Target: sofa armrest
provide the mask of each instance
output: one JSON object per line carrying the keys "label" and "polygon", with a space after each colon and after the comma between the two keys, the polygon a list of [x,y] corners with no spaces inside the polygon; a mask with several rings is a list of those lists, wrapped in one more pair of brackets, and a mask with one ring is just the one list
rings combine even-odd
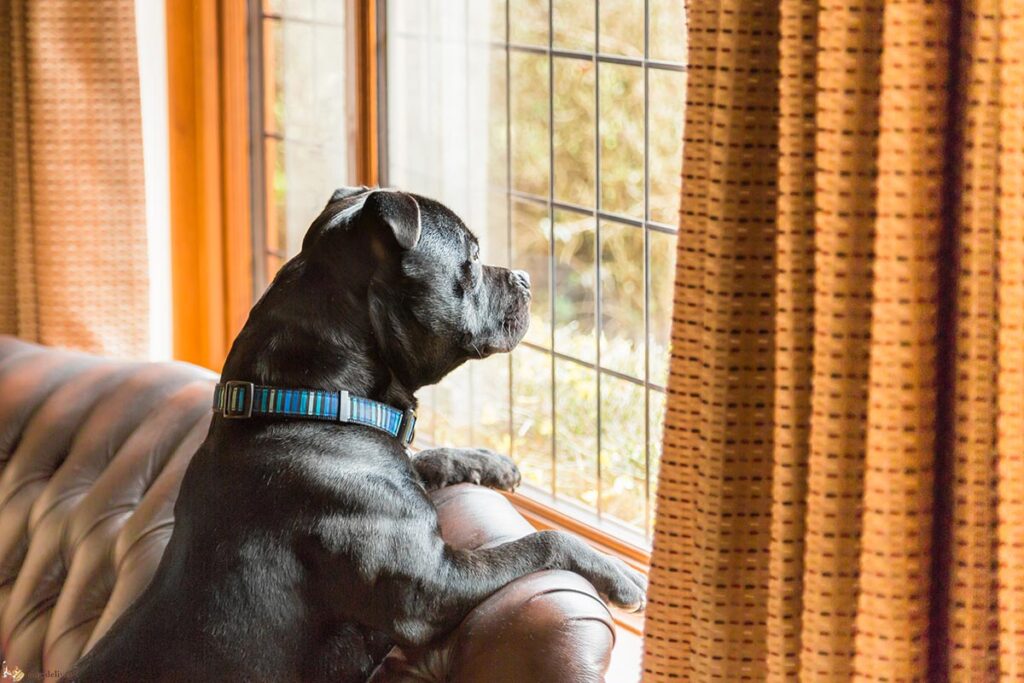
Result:
{"label": "sofa armrest", "polygon": [[[539,683],[581,683],[604,680],[615,638],[612,616],[586,579],[565,571],[546,571],[525,576],[500,589],[475,608],[442,643],[418,652],[405,652],[395,647],[371,679],[371,683],[441,682],[466,683],[481,681],[500,683],[529,681]],[[466,484],[442,489],[433,495],[446,541],[457,548],[491,548],[535,531],[500,492]]]}

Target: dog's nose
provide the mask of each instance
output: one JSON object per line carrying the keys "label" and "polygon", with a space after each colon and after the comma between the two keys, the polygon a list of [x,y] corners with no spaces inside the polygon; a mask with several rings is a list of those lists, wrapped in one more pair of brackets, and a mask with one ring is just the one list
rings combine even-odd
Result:
{"label": "dog's nose", "polygon": [[531,283],[529,273],[523,270],[515,270],[510,272],[510,280],[512,284],[520,286],[528,290],[530,290]]}

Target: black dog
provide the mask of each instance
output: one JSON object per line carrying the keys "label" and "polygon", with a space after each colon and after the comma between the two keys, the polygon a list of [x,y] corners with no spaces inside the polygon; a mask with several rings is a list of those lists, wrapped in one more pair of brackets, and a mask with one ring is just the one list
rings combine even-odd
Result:
{"label": "black dog", "polygon": [[[435,511],[423,488],[467,481],[508,489],[518,484],[520,474],[509,459],[486,450],[439,449],[423,451],[411,459],[400,439],[367,426],[298,419],[215,417],[207,437],[186,472],[175,509],[176,527],[150,587],[65,678],[70,681],[364,681],[393,644],[420,647],[450,632],[474,606],[513,579],[549,567],[580,572],[614,604],[641,609],[646,581],[622,562],[598,553],[573,536],[546,530],[485,551],[458,551],[442,542]],[[479,264],[477,239],[450,210],[431,200],[399,192],[355,188],[337,191],[305,237],[301,253],[285,265],[252,313],[227,358],[222,378],[265,385],[351,392],[404,410],[415,405],[414,391],[437,382],[465,360],[511,350],[527,331],[530,294],[526,274]]]}

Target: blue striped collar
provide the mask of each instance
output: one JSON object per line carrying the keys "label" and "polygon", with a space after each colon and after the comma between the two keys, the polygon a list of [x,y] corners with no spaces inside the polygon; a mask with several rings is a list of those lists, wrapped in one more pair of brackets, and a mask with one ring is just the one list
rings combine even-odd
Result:
{"label": "blue striped collar", "polygon": [[389,405],[369,399],[351,395],[345,390],[335,391],[283,388],[255,385],[251,382],[237,381],[227,381],[216,385],[212,407],[214,412],[231,419],[265,416],[296,417],[332,422],[359,424],[372,427],[385,432],[398,439],[405,447],[412,443],[415,432],[416,415],[412,407],[403,411]]}

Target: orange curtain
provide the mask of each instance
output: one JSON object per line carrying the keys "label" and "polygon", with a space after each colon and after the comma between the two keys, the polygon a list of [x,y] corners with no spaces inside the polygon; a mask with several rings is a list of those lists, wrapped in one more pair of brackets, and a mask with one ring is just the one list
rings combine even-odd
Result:
{"label": "orange curtain", "polygon": [[972,0],[950,3],[919,0],[692,0],[689,4],[689,72],[671,374],[646,625],[644,680],[959,681],[1024,680],[1024,0]]}
{"label": "orange curtain", "polygon": [[11,333],[30,340],[112,354],[140,356],[148,352],[148,294],[142,146],[133,0],[6,0],[0,4],[0,333]]}

